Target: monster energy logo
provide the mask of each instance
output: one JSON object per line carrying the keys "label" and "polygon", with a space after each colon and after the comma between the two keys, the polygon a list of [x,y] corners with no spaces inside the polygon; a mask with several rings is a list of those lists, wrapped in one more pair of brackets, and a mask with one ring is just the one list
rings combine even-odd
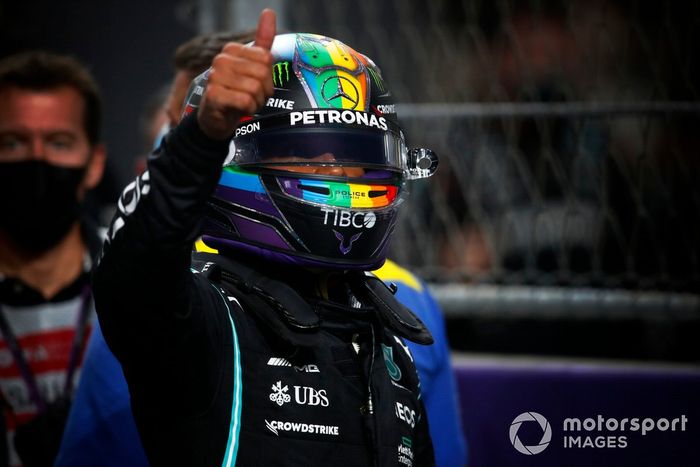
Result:
{"label": "monster energy logo", "polygon": [[373,79],[377,85],[379,89],[381,93],[387,92],[383,81],[381,77],[377,71],[373,68],[371,66],[366,68],[368,69],[368,70]]}
{"label": "monster energy logo", "polygon": [[289,74],[289,62],[285,61],[274,64],[273,69],[273,84],[276,86],[281,86],[290,79]]}

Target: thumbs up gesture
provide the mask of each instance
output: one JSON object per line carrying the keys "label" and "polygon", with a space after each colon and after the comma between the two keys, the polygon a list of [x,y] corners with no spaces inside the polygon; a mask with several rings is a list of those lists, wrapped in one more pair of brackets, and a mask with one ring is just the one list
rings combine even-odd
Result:
{"label": "thumbs up gesture", "polygon": [[273,59],[270,51],[276,32],[276,16],[272,9],[264,9],[260,16],[254,44],[248,47],[238,43],[228,43],[214,59],[206,88],[198,112],[198,123],[203,132],[212,139],[223,140],[231,137],[239,119],[243,116],[255,113],[273,93],[273,85],[271,69]]}

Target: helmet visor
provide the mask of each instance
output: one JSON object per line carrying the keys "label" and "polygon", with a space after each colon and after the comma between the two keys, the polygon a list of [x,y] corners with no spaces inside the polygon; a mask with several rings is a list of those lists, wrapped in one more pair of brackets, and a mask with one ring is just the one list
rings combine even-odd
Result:
{"label": "helmet visor", "polygon": [[[334,165],[372,168],[405,172],[407,150],[402,136],[396,125],[383,117],[355,111],[328,109],[320,109],[273,116],[241,122],[231,143],[225,165],[234,164],[242,167],[253,166],[277,167],[313,165]],[[332,116],[336,117],[330,122]]]}

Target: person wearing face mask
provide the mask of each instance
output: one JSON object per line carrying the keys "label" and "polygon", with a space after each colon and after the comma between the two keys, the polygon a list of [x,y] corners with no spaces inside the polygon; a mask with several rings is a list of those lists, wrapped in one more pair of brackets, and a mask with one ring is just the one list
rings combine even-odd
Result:
{"label": "person wearing face mask", "polygon": [[58,448],[73,390],[77,382],[83,345],[90,330],[92,295],[88,278],[94,254],[101,245],[96,230],[83,223],[83,205],[87,192],[96,186],[103,174],[106,154],[100,139],[101,99],[96,82],[84,66],[72,58],[40,51],[20,53],[0,60],[0,349],[6,357],[0,363],[0,391],[4,410],[8,449],[0,454],[10,465],[51,465]]}

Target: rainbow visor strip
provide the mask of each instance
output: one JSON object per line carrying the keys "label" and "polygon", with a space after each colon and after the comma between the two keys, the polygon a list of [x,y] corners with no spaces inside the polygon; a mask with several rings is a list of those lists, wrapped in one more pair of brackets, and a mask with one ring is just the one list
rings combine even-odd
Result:
{"label": "rainbow visor strip", "polygon": [[[397,186],[392,184],[362,184],[326,181],[301,178],[279,177],[280,186],[287,195],[305,201],[346,208],[380,208],[392,204],[396,199],[399,191]],[[266,192],[257,174],[245,171],[233,166],[228,166],[223,169],[219,182],[220,186],[262,194]]]}
{"label": "rainbow visor strip", "polygon": [[387,206],[394,202],[398,193],[398,187],[390,184],[361,184],[325,181],[312,179],[292,178],[280,177],[281,188],[289,195],[302,200],[338,207],[351,208],[378,208]]}

